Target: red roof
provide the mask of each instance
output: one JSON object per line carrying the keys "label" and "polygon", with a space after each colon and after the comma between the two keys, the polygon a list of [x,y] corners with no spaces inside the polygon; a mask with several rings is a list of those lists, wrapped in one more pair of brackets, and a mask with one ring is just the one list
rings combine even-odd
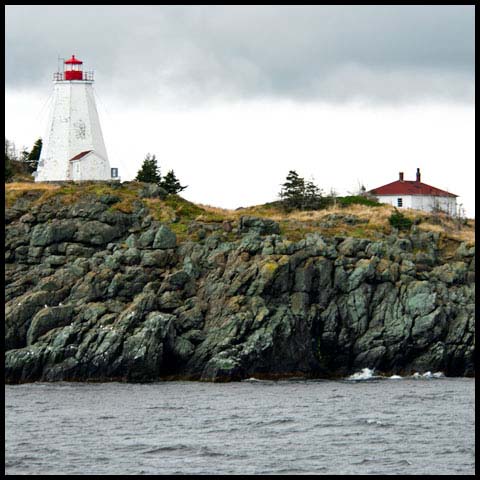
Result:
{"label": "red roof", "polygon": [[75,58],[75,55],[72,55],[72,57],[64,62],[66,64],[83,64],[83,62]]}
{"label": "red roof", "polygon": [[80,159],[89,153],[93,151],[94,150],[87,150],[89,151],[84,151],[76,155],[69,160],[70,161],[78,160]]}
{"label": "red roof", "polygon": [[377,195],[426,195],[439,196],[455,197],[459,196],[418,181],[402,181],[398,180],[393,182],[371,190],[370,193]]}

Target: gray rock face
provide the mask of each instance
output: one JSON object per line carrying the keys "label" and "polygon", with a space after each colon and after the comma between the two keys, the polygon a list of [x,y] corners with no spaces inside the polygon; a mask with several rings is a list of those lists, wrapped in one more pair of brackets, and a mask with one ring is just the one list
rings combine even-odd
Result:
{"label": "gray rock face", "polygon": [[[6,242],[5,373],[6,382],[74,380],[105,380],[148,381],[163,378],[184,378],[213,381],[231,381],[253,376],[279,377],[293,375],[329,378],[346,375],[366,366],[387,374],[431,370],[457,375],[474,375],[475,248],[463,243],[443,258],[439,236],[416,231],[409,236],[393,236],[373,241],[355,238],[328,238],[316,232],[295,243],[282,238],[277,222],[255,217],[241,217],[237,233],[225,225],[210,229],[199,241],[178,243],[175,234],[166,226],[147,218],[144,213],[125,214],[106,209],[116,198],[101,198],[99,202],[77,204],[58,210],[48,208],[7,210]],[[221,240],[224,232],[237,237],[232,241]]]}
{"label": "gray rock face", "polygon": [[121,234],[118,228],[96,220],[92,220],[80,224],[75,235],[75,241],[82,243],[93,245],[106,245]]}
{"label": "gray rock face", "polygon": [[143,198],[157,198],[164,199],[169,194],[166,190],[159,186],[155,184],[145,183],[141,191],[140,192],[140,196]]}
{"label": "gray rock face", "polygon": [[36,342],[38,338],[54,328],[62,327],[68,325],[73,319],[73,308],[70,306],[57,306],[55,307],[46,307],[38,312],[34,317],[27,332],[27,345],[31,345]]}
{"label": "gray rock face", "polygon": [[242,234],[250,231],[258,233],[260,235],[276,234],[280,234],[280,229],[278,223],[272,220],[268,219],[261,218],[248,216],[241,216],[239,224],[239,230]]}
{"label": "gray rock face", "polygon": [[33,229],[31,235],[30,244],[33,246],[45,246],[54,243],[59,243],[63,241],[72,239],[76,229],[75,225],[69,221],[60,221],[50,224],[37,224]]}
{"label": "gray rock face", "polygon": [[175,248],[176,244],[176,236],[167,226],[161,225],[158,230],[154,238],[153,243],[153,249],[166,249]]}

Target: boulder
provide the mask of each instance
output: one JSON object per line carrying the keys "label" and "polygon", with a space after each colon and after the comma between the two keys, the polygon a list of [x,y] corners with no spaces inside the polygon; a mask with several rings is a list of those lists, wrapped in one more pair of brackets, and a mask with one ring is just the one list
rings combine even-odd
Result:
{"label": "boulder", "polygon": [[72,306],[55,306],[53,307],[46,307],[39,311],[33,318],[27,333],[27,345],[31,345],[35,343],[38,338],[54,328],[62,327],[71,323],[73,319],[73,310]]}
{"label": "boulder", "polygon": [[168,193],[166,190],[159,186],[155,184],[151,183],[145,183],[140,191],[140,197],[143,198],[157,198],[164,199],[167,197]]}
{"label": "boulder", "polygon": [[239,232],[241,233],[254,232],[260,235],[280,234],[280,228],[278,223],[270,219],[261,218],[252,216],[241,216],[239,223]]}
{"label": "boulder", "polygon": [[153,241],[153,245],[152,245],[154,249],[168,249],[175,248],[176,244],[176,235],[169,228],[162,224],[157,231]]}
{"label": "boulder", "polygon": [[79,224],[75,237],[75,241],[78,242],[87,244],[100,246],[101,245],[106,245],[121,234],[120,229],[96,220],[84,222]]}
{"label": "boulder", "polygon": [[76,226],[70,221],[44,223],[35,225],[31,233],[30,241],[30,245],[35,246],[46,246],[55,243],[72,240],[76,231]]}

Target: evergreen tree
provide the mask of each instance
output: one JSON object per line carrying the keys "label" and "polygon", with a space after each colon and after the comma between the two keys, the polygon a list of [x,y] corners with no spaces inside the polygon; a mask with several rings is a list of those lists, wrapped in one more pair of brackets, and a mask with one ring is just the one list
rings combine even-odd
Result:
{"label": "evergreen tree", "polygon": [[27,164],[27,159],[29,155],[29,153],[25,146],[24,146],[21,152],[20,153],[19,161],[25,164]]}
{"label": "evergreen tree", "polygon": [[5,182],[7,182],[11,179],[13,175],[13,171],[10,160],[7,154],[5,152]]}
{"label": "evergreen tree", "polygon": [[291,169],[288,174],[285,182],[280,193],[280,197],[286,210],[299,209],[304,210],[308,209],[312,210],[324,208],[328,202],[322,195],[322,190],[315,184],[313,180],[305,181],[305,179],[299,176],[297,172]]}
{"label": "evergreen tree", "polygon": [[155,155],[151,155],[148,152],[143,163],[140,170],[139,170],[135,179],[136,180],[141,182],[152,183],[159,185],[161,184],[161,177],[160,172]]}
{"label": "evergreen tree", "polygon": [[163,178],[160,184],[161,187],[165,189],[168,193],[175,194],[187,188],[187,186],[182,186],[179,181],[176,177],[173,170],[170,170]]}
{"label": "evergreen tree", "polygon": [[29,164],[28,165],[29,172],[33,172],[37,170],[38,162],[39,160],[42,147],[42,140],[40,137],[34,144],[34,145],[31,151],[28,155],[25,161]]}
{"label": "evergreen tree", "polygon": [[305,180],[299,176],[297,172],[292,169],[287,175],[285,183],[282,184],[282,189],[279,195],[287,209],[303,208],[305,191]]}
{"label": "evergreen tree", "polygon": [[313,181],[308,181],[305,185],[305,189],[303,207],[305,209],[309,209],[313,210],[317,209],[322,208],[323,204],[322,192],[320,188],[315,185]]}

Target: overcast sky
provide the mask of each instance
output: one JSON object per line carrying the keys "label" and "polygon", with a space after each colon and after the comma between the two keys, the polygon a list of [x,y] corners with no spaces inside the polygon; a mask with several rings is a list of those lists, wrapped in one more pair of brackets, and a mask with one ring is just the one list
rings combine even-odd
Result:
{"label": "overcast sky", "polygon": [[328,192],[332,187],[343,195],[363,184],[368,190],[398,179],[398,171],[405,171],[405,179],[414,179],[416,167],[421,169],[423,182],[458,194],[470,217],[474,216],[474,6],[54,6],[6,6],[6,137],[29,149],[37,137],[43,137],[52,93],[51,75],[57,68],[57,58],[74,55],[83,60],[85,69],[95,70],[97,103],[111,166],[118,166],[123,180],[133,179],[147,152],[155,153],[163,173],[173,168],[182,182],[190,186],[182,194],[192,201],[229,208],[274,201],[289,170],[293,168]]}

